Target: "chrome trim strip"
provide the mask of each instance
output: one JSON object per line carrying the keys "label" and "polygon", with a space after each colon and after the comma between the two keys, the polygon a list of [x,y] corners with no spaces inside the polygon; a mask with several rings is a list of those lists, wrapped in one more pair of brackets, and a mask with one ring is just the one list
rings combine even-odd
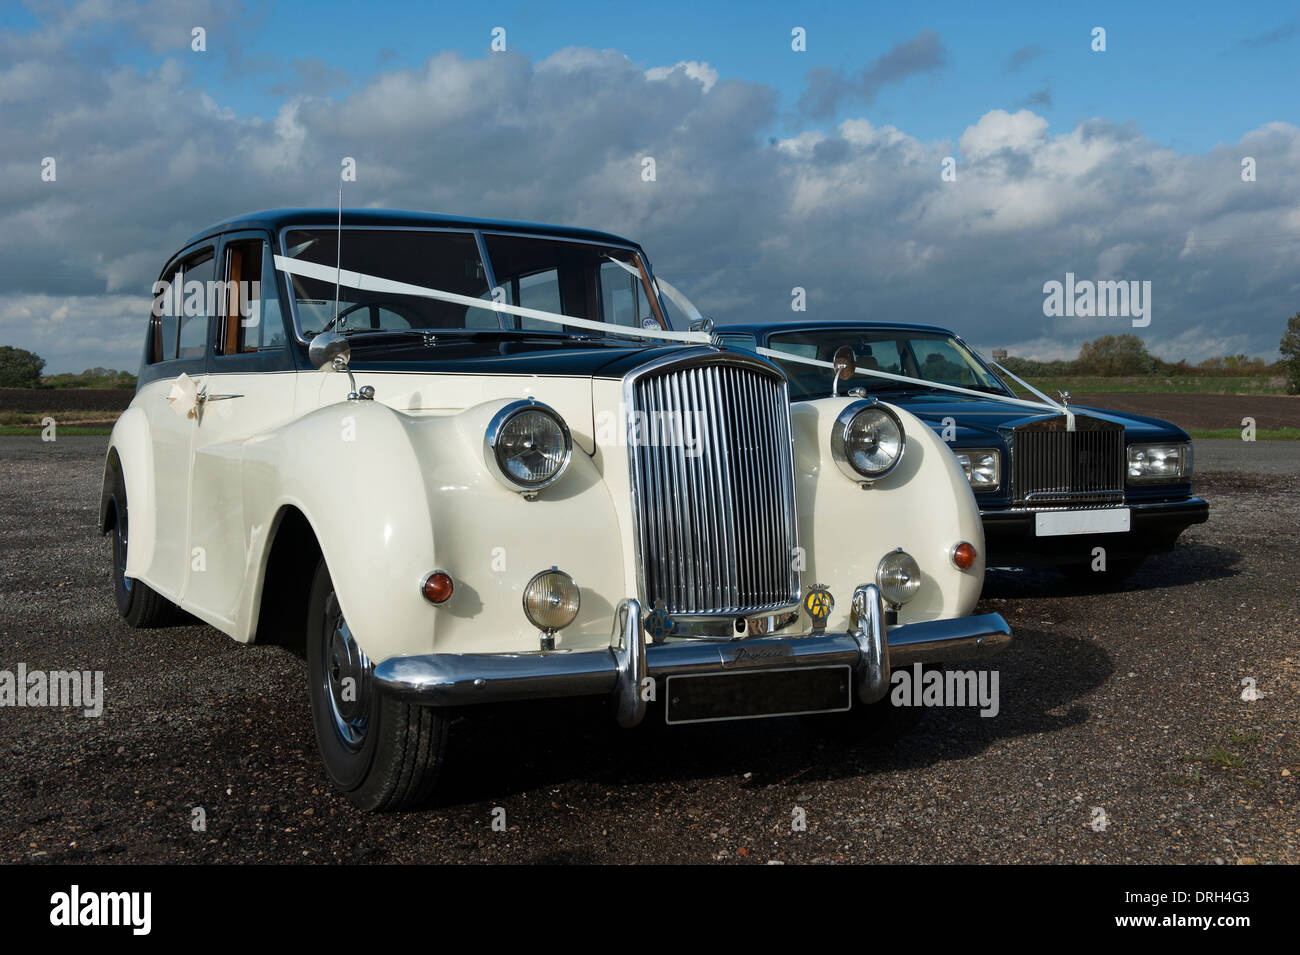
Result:
{"label": "chrome trim strip", "polygon": [[1034,507],[1019,506],[995,509],[981,509],[979,513],[981,518],[1005,515],[1031,515],[1042,512],[1073,510],[1086,510],[1125,509],[1132,511],[1140,511],[1181,506],[1187,506],[1200,499],[1193,496],[1176,500],[1170,500],[1117,503],[1099,503],[1072,505],[1068,504]]}
{"label": "chrome trim strip", "polygon": [[562,697],[613,696],[619,724],[630,727],[644,719],[646,704],[640,691],[643,679],[695,673],[714,673],[749,667],[851,665],[857,675],[859,698],[865,701],[888,690],[890,668],[922,663],[950,663],[997,653],[1012,641],[1011,629],[1000,615],[992,614],[907,624],[885,631],[877,602],[873,620],[872,584],[858,588],[864,612],[857,629],[842,633],[764,637],[728,643],[693,640],[646,645],[640,603],[632,597],[620,603],[609,649],[489,654],[431,654],[388,658],[374,667],[377,684],[394,697],[427,705],[447,706]]}

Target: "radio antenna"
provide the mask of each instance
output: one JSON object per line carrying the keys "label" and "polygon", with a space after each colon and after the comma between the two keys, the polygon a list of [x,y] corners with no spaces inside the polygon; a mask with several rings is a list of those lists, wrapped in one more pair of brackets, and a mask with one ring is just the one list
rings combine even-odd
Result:
{"label": "radio antenna", "polygon": [[341,231],[342,201],[341,197],[342,185],[342,175],[340,174],[338,190],[338,228],[336,248],[336,285],[334,318],[331,326],[337,331],[342,331],[338,327],[341,267]]}

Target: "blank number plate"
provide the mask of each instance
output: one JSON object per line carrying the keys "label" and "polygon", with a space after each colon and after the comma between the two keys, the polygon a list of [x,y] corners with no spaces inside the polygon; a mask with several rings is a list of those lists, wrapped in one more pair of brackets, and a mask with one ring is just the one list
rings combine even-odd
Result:
{"label": "blank number plate", "polygon": [[1035,532],[1038,537],[1128,532],[1131,525],[1129,508],[1106,508],[1100,509],[1040,512],[1035,515],[1036,525]]}
{"label": "blank number plate", "polygon": [[688,674],[668,676],[665,720],[672,724],[744,719],[848,710],[852,704],[852,670],[846,664],[825,667],[767,668],[695,675]]}

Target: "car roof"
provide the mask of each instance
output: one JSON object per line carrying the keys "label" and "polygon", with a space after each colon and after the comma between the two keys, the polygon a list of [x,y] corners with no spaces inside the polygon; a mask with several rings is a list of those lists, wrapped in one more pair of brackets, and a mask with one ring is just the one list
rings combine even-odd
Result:
{"label": "car roof", "polygon": [[[447,215],[415,211],[345,208],[342,212],[344,227],[369,226],[427,228],[453,228],[534,234],[637,247],[637,243],[614,234],[582,228],[526,222]],[[250,229],[266,230],[275,233],[287,226],[337,226],[340,211],[336,208],[282,208],[248,213],[227,219],[210,226],[190,238],[185,246],[221,233]]]}
{"label": "car roof", "polygon": [[956,337],[956,333],[949,329],[933,325],[912,323],[853,320],[838,321],[832,320],[819,321],[804,320],[798,321],[759,323],[720,324],[715,327],[718,334],[725,334],[731,332],[747,332],[757,336],[777,331],[794,332],[826,330],[855,329],[903,330],[932,332]]}

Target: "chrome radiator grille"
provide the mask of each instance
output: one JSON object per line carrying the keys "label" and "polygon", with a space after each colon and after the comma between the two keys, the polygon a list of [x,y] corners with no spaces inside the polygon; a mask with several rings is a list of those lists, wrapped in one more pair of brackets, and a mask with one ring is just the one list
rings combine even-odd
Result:
{"label": "chrome radiator grille", "polygon": [[1013,454],[1013,489],[1017,502],[1028,505],[1121,503],[1124,499],[1125,447],[1123,426],[1096,419],[1076,416],[1076,431],[1066,431],[1063,418],[1050,419],[1017,428],[1014,435]]}
{"label": "chrome radiator grille", "polygon": [[796,541],[794,482],[787,382],[768,368],[741,356],[710,354],[706,357],[635,373],[628,384],[630,465],[644,598],[650,609],[660,600],[670,615],[740,615],[791,606],[799,601],[799,581],[793,558]]}

